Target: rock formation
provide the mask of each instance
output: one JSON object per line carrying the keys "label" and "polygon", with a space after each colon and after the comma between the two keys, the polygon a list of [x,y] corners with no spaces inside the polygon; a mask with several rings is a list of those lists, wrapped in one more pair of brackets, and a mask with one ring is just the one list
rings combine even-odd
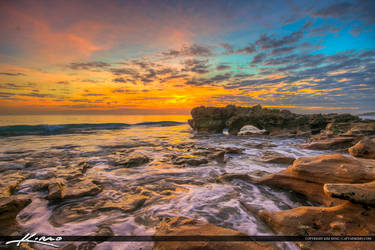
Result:
{"label": "rock formation", "polygon": [[235,135],[246,125],[252,125],[259,129],[265,129],[271,133],[275,131],[286,130],[291,135],[302,135],[308,133],[316,134],[325,129],[328,123],[347,123],[357,122],[361,121],[358,117],[347,114],[330,114],[324,115],[320,114],[306,115],[295,114],[287,110],[271,109],[263,108],[259,105],[251,107],[239,107],[231,105],[224,107],[205,107],[203,106],[194,108],[191,113],[193,119],[189,120],[190,125],[197,133],[222,133],[223,129],[228,128],[228,133]]}
{"label": "rock formation", "polygon": [[[243,204],[250,212],[257,215],[276,233],[280,235],[311,236],[348,236],[365,236],[374,235],[375,231],[375,208],[365,208],[361,205],[346,202],[342,204],[332,207],[300,207],[284,211],[272,212],[261,210],[256,210],[244,203]],[[371,242],[359,241],[355,242],[335,241],[326,242],[322,241],[314,241],[310,242],[295,242],[302,249],[375,249],[375,242]]]}
{"label": "rock formation", "polygon": [[357,157],[372,159],[375,159],[375,138],[374,138],[371,140],[367,138],[364,139],[360,141],[355,145],[350,148],[349,149],[349,153],[354,156]]}
{"label": "rock formation", "polygon": [[262,130],[257,128],[257,127],[250,125],[246,125],[242,127],[238,133],[239,136],[251,135],[258,134],[265,134],[266,132],[266,130],[262,129]]}
{"label": "rock formation", "polygon": [[[162,218],[163,219],[157,227],[155,235],[168,236],[240,236],[246,236],[246,234],[230,229],[216,226],[210,223],[183,217]],[[260,249],[264,250],[271,249],[277,249],[276,246],[270,243],[261,242],[239,241],[229,242],[231,241],[178,241],[166,242],[160,241],[155,243],[154,249],[158,250],[177,249],[182,250],[205,249],[213,250],[220,249],[234,249],[232,250],[253,249],[255,250]]]}

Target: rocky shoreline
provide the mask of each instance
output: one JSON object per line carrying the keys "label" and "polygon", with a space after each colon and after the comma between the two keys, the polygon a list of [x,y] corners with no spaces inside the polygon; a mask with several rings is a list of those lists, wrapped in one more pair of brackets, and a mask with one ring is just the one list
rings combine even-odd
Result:
{"label": "rocky shoreline", "polygon": [[[310,201],[320,205],[316,206],[302,207],[276,212],[272,212],[256,209],[243,202],[243,206],[251,213],[260,217],[277,235],[294,235],[317,236],[327,235],[336,236],[348,235],[359,236],[375,235],[375,121],[366,120],[362,121],[357,117],[348,114],[310,115],[297,115],[285,110],[264,109],[259,105],[249,108],[230,106],[223,108],[213,108],[199,107],[192,110],[193,119],[188,122],[197,133],[220,133],[223,129],[227,128],[230,134],[238,135],[257,136],[264,134],[271,136],[283,136],[288,137],[309,136],[309,142],[300,146],[307,149],[334,150],[343,154],[325,154],[313,157],[304,157],[297,159],[286,169],[280,172],[262,177],[255,178],[247,174],[224,174],[216,180],[222,182],[238,179],[258,185],[263,185],[290,190],[303,195]],[[296,242],[301,249],[375,249],[375,242]],[[279,156],[281,160],[278,162],[283,163],[283,158]],[[245,131],[251,131],[246,134],[240,132]],[[251,129],[245,128],[252,125]]]}
{"label": "rocky shoreline", "polygon": [[[238,134],[238,138],[242,138],[305,137],[308,143],[301,144],[299,148],[329,150],[326,154],[310,157],[292,157],[269,150],[277,146],[269,142],[258,144],[246,142],[248,147],[263,150],[254,160],[266,164],[275,164],[286,167],[283,171],[271,174],[260,171],[248,173],[225,173],[213,178],[208,178],[207,182],[224,184],[237,179],[259,186],[268,186],[274,189],[282,189],[303,195],[304,199],[313,205],[277,211],[260,210],[243,200],[239,199],[243,208],[250,214],[259,217],[275,234],[312,236],[317,235],[345,235],[362,236],[375,235],[375,121],[363,121],[356,116],[331,114],[327,115],[298,115],[290,112],[263,108],[258,105],[250,108],[230,106],[223,108],[210,108],[200,107],[192,110],[193,119],[188,122],[197,134],[222,133],[225,128],[233,136]],[[85,221],[104,214],[128,214],[171,196],[181,191],[181,187],[153,177],[128,180],[124,186],[110,182],[102,175],[97,175],[98,170],[93,170],[93,164],[84,161],[71,165],[71,151],[67,156],[51,153],[45,153],[36,161],[26,161],[22,169],[0,169],[0,177],[4,180],[0,184],[0,224],[5,226],[0,229],[2,235],[17,234],[19,226],[15,217],[35,199],[28,194],[37,192],[42,200],[47,203],[52,209],[48,222],[55,227],[61,227],[67,223]],[[117,148],[115,154],[110,147],[105,154],[99,151],[95,154],[107,162],[111,170],[117,175],[126,175],[130,171],[149,164],[167,164],[181,168],[197,167],[213,163],[217,166],[225,165],[229,157],[243,154],[243,149],[236,147],[221,147],[209,148],[191,143],[183,142],[172,146],[164,145],[168,150],[172,148],[174,153],[164,155],[162,159],[155,159],[143,151],[135,148]],[[211,223],[181,216],[179,217],[138,218],[139,223],[154,227],[156,235],[245,235],[235,230],[221,227]],[[177,242],[173,243],[157,242],[154,249],[195,249],[199,248],[220,249],[277,249],[277,244],[254,242],[223,242],[213,243],[191,242]],[[330,249],[334,248],[353,249],[375,249],[375,242],[297,242],[300,249]],[[61,249],[93,249],[99,243],[89,242],[78,245],[68,244]],[[109,225],[99,225],[95,235],[114,235]],[[199,180],[189,180],[188,184],[203,185]],[[24,248],[33,249],[32,245],[25,244]],[[188,182],[182,179],[180,183]]]}

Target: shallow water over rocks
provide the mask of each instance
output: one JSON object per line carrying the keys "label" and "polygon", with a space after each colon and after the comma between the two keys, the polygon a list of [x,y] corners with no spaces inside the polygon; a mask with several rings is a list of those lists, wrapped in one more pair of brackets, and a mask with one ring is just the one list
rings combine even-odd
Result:
{"label": "shallow water over rocks", "polygon": [[[226,182],[217,182],[218,177],[225,173],[242,174],[249,174],[255,177],[277,172],[287,168],[287,164],[271,163],[260,160],[266,152],[293,158],[318,155],[323,152],[299,148],[298,144],[304,143],[304,139],[279,139],[263,137],[237,137],[223,134],[211,135],[195,135],[186,124],[172,126],[136,126],[113,130],[109,129],[82,134],[78,133],[50,135],[46,136],[34,135],[0,138],[1,144],[0,157],[0,177],[3,181],[0,186],[2,194],[14,196],[19,194],[28,195],[33,201],[16,216],[17,224],[2,230],[1,234],[13,234],[18,235],[30,232],[60,235],[94,235],[102,227],[109,227],[115,235],[153,235],[161,217],[182,216],[206,221],[218,226],[234,229],[249,235],[271,235],[271,231],[262,221],[242,207],[240,200],[256,208],[271,211],[283,210],[309,204],[305,199],[291,192],[247,183],[236,178]],[[118,163],[131,154],[146,156],[148,160],[143,161],[139,164],[123,167]],[[94,192],[82,192],[71,190],[81,184],[89,183],[96,188]],[[106,242],[97,245],[97,249],[116,248],[120,243]],[[152,243],[129,243],[128,247],[136,249],[141,246],[152,249]],[[47,199],[54,188],[61,188],[61,194],[52,199]],[[51,183],[63,180],[60,186],[51,187]]]}

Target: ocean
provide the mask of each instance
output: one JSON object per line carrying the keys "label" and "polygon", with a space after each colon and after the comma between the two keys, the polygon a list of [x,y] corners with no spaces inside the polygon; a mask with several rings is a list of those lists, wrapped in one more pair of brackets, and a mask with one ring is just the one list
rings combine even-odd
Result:
{"label": "ocean", "polygon": [[[50,235],[92,235],[103,225],[109,226],[115,235],[152,235],[160,218],[168,216],[184,216],[210,222],[218,226],[230,228],[252,235],[272,235],[273,233],[256,217],[243,208],[240,201],[244,201],[256,208],[271,211],[283,210],[311,204],[304,199],[288,191],[250,184],[237,179],[226,183],[220,183],[216,181],[219,176],[226,173],[248,174],[258,176],[278,172],[284,169],[289,165],[261,162],[258,158],[267,152],[274,152],[295,158],[318,155],[325,152],[303,149],[297,146],[306,139],[282,139],[262,137],[238,137],[224,134],[204,135],[196,135],[187,123],[189,116],[1,116],[0,121],[0,177],[3,181],[3,185],[16,180],[18,184],[12,193],[31,195],[33,201],[17,215],[18,232],[34,232]],[[60,178],[69,181],[76,172],[75,168],[84,162],[89,166],[79,179],[93,181],[103,189],[98,194],[79,197],[58,202],[51,202],[45,199],[48,191],[32,188],[36,181]],[[176,163],[172,160],[181,157],[194,157],[204,150],[213,149],[217,150],[235,148],[243,150],[242,154],[227,153],[223,162],[212,161],[196,166]],[[118,202],[125,197],[131,197],[141,195],[146,198],[144,204],[136,209],[126,211],[117,209],[93,212],[93,207],[104,201]],[[118,167],[115,163],[119,157],[127,155],[132,152],[140,152],[148,156],[151,161],[143,165],[131,168]],[[98,245],[99,249],[126,249],[152,249],[152,243],[128,243],[104,242]],[[294,248],[290,243],[286,248]],[[8,233],[14,233],[11,227]]]}

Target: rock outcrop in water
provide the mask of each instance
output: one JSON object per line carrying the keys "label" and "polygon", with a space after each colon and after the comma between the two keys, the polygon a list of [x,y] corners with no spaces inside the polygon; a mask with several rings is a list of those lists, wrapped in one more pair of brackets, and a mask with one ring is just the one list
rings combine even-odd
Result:
{"label": "rock outcrop in water", "polygon": [[294,161],[293,164],[286,169],[278,173],[267,176],[255,180],[256,183],[288,189],[307,196],[311,200],[323,204],[330,205],[340,203],[337,199],[329,197],[324,193],[323,186],[328,183],[364,183],[369,182],[375,179],[375,160],[356,159],[338,154],[334,155],[321,155],[314,157],[303,157]]}
{"label": "rock outcrop in water", "polygon": [[94,184],[92,180],[82,179],[78,179],[67,183],[63,180],[58,180],[58,179],[51,182],[48,186],[48,196],[46,197],[48,200],[52,200],[71,199],[78,198],[84,196],[89,196],[98,194],[102,190],[98,185]]}
{"label": "rock outcrop in water", "polygon": [[242,127],[238,133],[239,137],[240,136],[259,134],[261,135],[266,133],[266,130],[261,130],[255,127],[255,126],[250,125],[246,125]]}
{"label": "rock outcrop in water", "polygon": [[[248,176],[223,175],[219,180],[227,181],[234,178],[240,178],[245,181],[257,184],[273,186],[295,191],[304,195],[310,200],[330,207],[299,207],[292,209],[274,212],[258,210],[242,201],[243,206],[250,212],[257,215],[276,233],[282,235],[323,236],[321,235],[338,236],[350,235],[355,236],[366,236],[375,234],[375,160],[354,158],[337,154],[333,155],[321,155],[314,157],[303,157],[298,159],[290,166],[286,170],[260,178]],[[316,242],[297,242],[297,245],[303,249],[375,249],[375,242]]]}
{"label": "rock outcrop in water", "polygon": [[324,192],[328,195],[332,197],[341,199],[348,200],[354,203],[360,203],[366,205],[375,205],[375,181],[371,181],[373,182],[358,184],[345,184],[341,183],[337,184],[324,184]]}
{"label": "rock outcrop in water", "polygon": [[[318,134],[311,136],[309,144],[302,145],[303,147],[308,149],[325,150],[341,150],[345,151],[349,148],[353,146],[361,140],[366,139],[370,139],[375,137],[375,122],[367,120],[360,122],[351,122],[329,123],[324,131],[323,130]],[[367,158],[363,156],[369,154],[365,151],[371,148],[371,142],[366,141],[366,146],[364,145],[358,144],[358,156],[355,148],[352,155]]]}
{"label": "rock outcrop in water", "polygon": [[375,159],[375,138],[374,138],[371,140],[367,138],[364,139],[360,141],[355,145],[350,148],[349,149],[349,153],[354,156],[357,157],[372,159]]}
{"label": "rock outcrop in water", "polygon": [[147,163],[152,160],[148,157],[148,156],[141,152],[131,152],[131,153],[123,158],[121,158],[117,163],[116,161],[116,165],[127,168],[136,167],[140,166]]}
{"label": "rock outcrop in water", "polygon": [[263,108],[259,105],[251,107],[239,107],[231,105],[224,107],[205,107],[203,106],[194,108],[191,113],[193,119],[188,121],[190,125],[197,133],[221,133],[227,127],[230,134],[236,135],[244,125],[252,125],[259,129],[264,129],[274,134],[280,133],[290,135],[297,135],[316,134],[325,129],[329,123],[351,123],[360,121],[359,117],[348,114],[325,114],[327,115],[318,114],[306,115],[296,114],[286,110],[273,109]]}
{"label": "rock outcrop in water", "polygon": [[290,164],[294,162],[295,158],[293,157],[286,156],[276,152],[269,151],[265,151],[259,159],[259,161],[266,163],[271,163],[286,164]]}
{"label": "rock outcrop in water", "polygon": [[[325,235],[332,236],[365,236],[374,235],[375,231],[375,208],[366,208],[361,205],[347,202],[343,204],[331,207],[298,207],[293,209],[275,212],[271,212],[262,210],[256,210],[244,203],[243,205],[252,213],[257,215],[268,225],[272,228],[274,232],[280,235],[311,236],[321,236]],[[295,242],[302,249],[375,249],[375,242],[353,241],[354,242],[337,241],[325,242],[314,241],[310,242]]]}
{"label": "rock outcrop in water", "polygon": [[[157,227],[155,235],[166,236],[238,236],[246,236],[246,234],[230,229],[216,226],[210,223],[201,221],[194,219],[182,217],[173,217],[169,218],[164,218]],[[158,250],[177,249],[182,250],[209,249],[231,249],[235,250],[252,249],[256,250],[278,249],[275,245],[269,243],[261,242],[233,241],[235,242],[225,241],[213,241],[209,242],[205,241],[174,241],[164,242],[160,241],[155,243],[155,245],[153,249]]]}

